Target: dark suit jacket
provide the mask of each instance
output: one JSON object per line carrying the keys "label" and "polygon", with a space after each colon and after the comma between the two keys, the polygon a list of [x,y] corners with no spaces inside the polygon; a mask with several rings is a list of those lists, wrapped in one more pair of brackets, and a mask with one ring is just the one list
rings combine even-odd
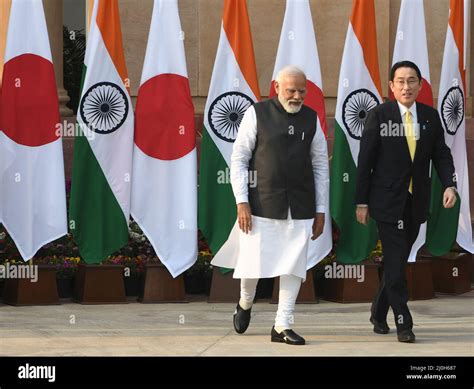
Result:
{"label": "dark suit jacket", "polygon": [[388,131],[395,128],[403,123],[397,101],[390,101],[373,108],[368,114],[361,140],[358,160],[355,204],[368,204],[371,217],[378,221],[396,223],[402,218],[409,187],[410,178],[413,178],[413,221],[422,224],[427,218],[430,200],[431,182],[429,174],[431,159],[444,187],[455,186],[453,161],[450,150],[446,145],[444,139],[444,131],[437,111],[429,106],[417,102],[417,119],[420,127],[420,132],[413,163],[411,159],[405,134],[397,135]]}

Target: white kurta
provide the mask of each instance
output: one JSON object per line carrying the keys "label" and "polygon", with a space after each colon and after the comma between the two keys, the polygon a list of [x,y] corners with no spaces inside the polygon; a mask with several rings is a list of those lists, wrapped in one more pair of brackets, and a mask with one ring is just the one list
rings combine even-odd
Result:
{"label": "white kurta", "polygon": [[[314,219],[293,220],[289,211],[287,220],[272,219],[252,216],[252,231],[246,234],[241,231],[236,223],[227,241],[213,259],[212,265],[234,269],[234,278],[269,278],[287,274],[295,275],[305,280],[308,260],[308,248],[312,232],[312,226]],[[246,112],[240,125],[237,137],[234,144],[231,160],[231,179],[232,187],[237,203],[248,202],[248,184],[253,185],[252,176],[248,177],[249,164],[255,147],[257,136],[257,123],[255,110],[252,105]],[[324,214],[329,176],[327,145],[325,137],[321,129],[317,129],[311,145],[311,154],[316,196],[316,211]]]}

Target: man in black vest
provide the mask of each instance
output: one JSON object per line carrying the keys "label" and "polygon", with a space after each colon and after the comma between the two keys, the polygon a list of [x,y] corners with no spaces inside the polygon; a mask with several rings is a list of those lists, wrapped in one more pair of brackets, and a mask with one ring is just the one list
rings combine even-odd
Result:
{"label": "man in black vest", "polygon": [[384,253],[383,259],[384,273],[380,287],[373,301],[370,320],[374,326],[374,332],[386,335],[389,331],[386,319],[390,306],[394,313],[399,342],[414,342],[413,321],[407,304],[408,296],[405,273],[405,267],[413,244],[417,237],[421,224],[427,220],[431,184],[430,175],[430,162],[432,161],[444,187],[443,206],[448,209],[454,206],[456,199],[456,191],[453,160],[449,149],[445,143],[442,125],[437,110],[415,101],[421,88],[422,78],[419,68],[411,61],[402,61],[393,65],[390,76],[390,86],[396,101],[386,102],[372,109],[368,114],[361,140],[358,160],[356,194],[356,216],[359,223],[366,224],[370,215],[376,222]]}
{"label": "man in black vest", "polygon": [[246,112],[241,122],[231,158],[231,181],[237,204],[239,232],[239,251],[235,260],[212,262],[220,266],[234,268],[234,278],[241,278],[241,297],[234,313],[234,327],[237,333],[245,333],[250,322],[250,315],[258,280],[264,278],[280,277],[279,305],[274,326],[271,331],[271,341],[297,345],[305,344],[305,340],[291,329],[295,302],[302,282],[306,277],[309,241],[321,235],[324,225],[324,215],[329,178],[326,138],[318,126],[317,113],[303,104],[307,92],[305,73],[293,66],[286,66],[278,75],[275,85],[276,97],[253,105]]}

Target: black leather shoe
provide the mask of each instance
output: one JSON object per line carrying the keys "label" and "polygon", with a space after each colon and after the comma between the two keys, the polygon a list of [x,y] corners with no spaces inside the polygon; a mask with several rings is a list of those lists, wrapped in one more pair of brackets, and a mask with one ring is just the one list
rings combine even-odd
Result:
{"label": "black leather shoe", "polygon": [[371,315],[370,320],[370,321],[374,326],[373,331],[378,334],[388,334],[390,330],[390,329],[386,321],[382,322],[380,322],[376,321]]}
{"label": "black leather shoe", "polygon": [[305,339],[300,336],[290,329],[286,329],[279,333],[276,331],[274,326],[272,327],[271,336],[271,341],[274,342],[284,343],[292,345],[304,345],[305,343]]}
{"label": "black leather shoe", "polygon": [[411,329],[407,329],[399,332],[398,333],[398,341],[401,342],[411,343],[415,342],[416,337],[415,336]]}
{"label": "black leather shoe", "polygon": [[233,316],[233,322],[234,328],[237,333],[242,334],[246,331],[249,325],[251,317],[251,308],[244,310],[238,303],[237,306]]}

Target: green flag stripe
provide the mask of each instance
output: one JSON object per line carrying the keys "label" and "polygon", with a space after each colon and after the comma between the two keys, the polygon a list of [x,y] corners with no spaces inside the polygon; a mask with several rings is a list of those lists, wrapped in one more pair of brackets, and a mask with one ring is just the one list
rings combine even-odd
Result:
{"label": "green flag stripe", "polygon": [[458,227],[458,223],[460,208],[460,197],[457,195],[457,201],[454,207],[450,209],[446,209],[442,206],[443,194],[443,187],[435,168],[433,166],[432,173],[432,182],[430,208],[430,212],[428,218],[426,240],[426,245],[431,254],[437,256],[443,255],[450,251],[456,239]]}
{"label": "green flag stripe", "polygon": [[201,146],[198,204],[198,225],[206,239],[213,254],[215,255],[228,238],[230,232],[236,220],[236,209],[235,200],[230,183],[225,178],[228,167],[218,148],[204,128]]}
{"label": "green flag stripe", "polygon": [[355,215],[355,208],[354,201],[355,197],[356,169],[345,134],[337,122],[335,123],[335,135],[333,151],[333,157],[331,163],[330,197],[331,207],[331,214],[339,229],[340,233],[339,239],[337,243],[336,253],[337,261],[341,263],[357,263],[367,258],[376,245],[377,239],[377,234],[375,222],[370,218],[368,226],[364,226],[357,222]]}
{"label": "green flag stripe", "polygon": [[113,193],[99,164],[94,155],[86,137],[82,136],[76,138],[74,143],[73,176],[70,203],[70,221],[71,231],[78,246],[82,257],[88,263],[100,263],[110,254],[128,243],[128,227],[124,214]]}

